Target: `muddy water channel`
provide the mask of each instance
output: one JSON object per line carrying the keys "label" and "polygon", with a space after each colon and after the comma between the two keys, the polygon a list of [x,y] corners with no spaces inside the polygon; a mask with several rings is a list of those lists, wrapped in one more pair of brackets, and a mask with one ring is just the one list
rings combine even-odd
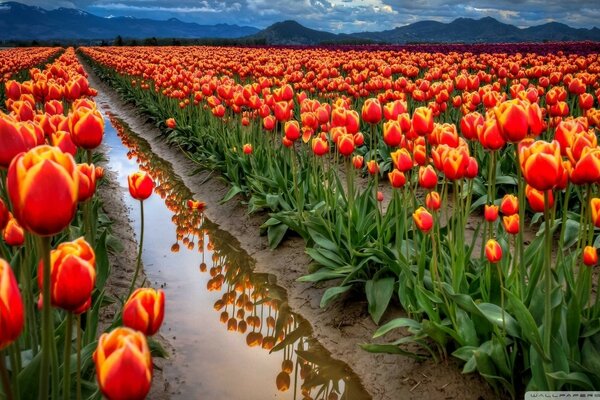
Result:
{"label": "muddy water channel", "polygon": [[[189,199],[202,201],[202,193],[193,194],[172,169],[171,164],[153,154],[148,143],[134,133],[121,121],[109,115],[107,119],[105,140],[110,168],[115,171],[121,187],[127,191],[127,175],[139,169],[149,172],[157,185],[154,195],[144,202],[145,228],[143,261],[147,278],[154,287],[163,287],[167,300],[165,321],[161,332],[174,346],[175,356],[164,373],[174,391],[173,398],[186,399],[242,399],[246,400],[283,399],[370,399],[359,380],[347,365],[331,358],[327,350],[311,337],[311,327],[303,318],[288,308],[285,290],[278,286],[273,275],[254,272],[254,262],[239,246],[237,240],[204,217],[201,207],[195,210],[187,205]],[[125,199],[135,230],[139,238],[140,220],[139,203],[126,195]]]}

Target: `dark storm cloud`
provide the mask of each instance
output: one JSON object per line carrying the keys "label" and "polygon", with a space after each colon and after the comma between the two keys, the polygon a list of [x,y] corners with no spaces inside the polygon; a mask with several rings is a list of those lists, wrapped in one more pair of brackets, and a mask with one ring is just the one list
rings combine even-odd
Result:
{"label": "dark storm cloud", "polygon": [[426,19],[447,22],[459,17],[481,18],[487,16],[522,27],[557,21],[576,27],[591,27],[600,24],[600,6],[598,0],[553,0],[549,1],[533,0],[478,0],[445,1],[439,0],[417,1],[391,0],[180,0],[176,1],[162,0],[19,0],[25,3],[46,8],[68,7],[82,9],[101,16],[131,16],[160,19],[177,18],[182,20],[208,24],[224,22],[262,27],[287,19],[294,19],[312,28],[340,32],[388,29]]}

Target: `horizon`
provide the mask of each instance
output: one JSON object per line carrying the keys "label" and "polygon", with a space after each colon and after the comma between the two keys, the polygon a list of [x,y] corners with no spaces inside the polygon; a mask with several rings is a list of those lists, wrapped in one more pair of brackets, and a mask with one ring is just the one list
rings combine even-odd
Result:
{"label": "horizon", "polygon": [[[553,22],[561,23],[571,27],[591,29],[598,26],[600,7],[594,0],[573,1],[567,4],[557,1],[545,2],[543,11],[539,10],[540,1],[486,1],[476,2],[467,0],[448,6],[445,1],[433,0],[400,6],[400,0],[286,0],[273,4],[266,0],[183,0],[174,5],[168,0],[37,0],[21,0],[15,2],[48,10],[63,8],[78,9],[100,17],[127,17],[144,18],[163,21],[175,18],[181,21],[205,25],[226,24],[253,27],[263,29],[275,23],[292,20],[312,29],[336,33],[350,33],[388,30],[424,21],[451,22],[458,18],[482,19],[489,16],[502,23],[514,25],[521,29]],[[478,8],[472,4],[482,3]],[[559,15],[564,15],[562,19],[554,17]],[[0,0],[0,5],[9,2]]]}

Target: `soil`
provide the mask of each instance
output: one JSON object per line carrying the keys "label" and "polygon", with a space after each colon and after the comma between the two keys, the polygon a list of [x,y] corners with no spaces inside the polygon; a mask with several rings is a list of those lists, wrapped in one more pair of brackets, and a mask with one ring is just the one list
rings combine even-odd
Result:
{"label": "soil", "polygon": [[[372,342],[372,334],[377,328],[367,312],[367,304],[364,298],[349,295],[325,309],[319,307],[320,300],[327,286],[298,282],[298,278],[306,274],[311,261],[304,251],[306,243],[299,237],[288,237],[275,251],[269,250],[266,237],[259,236],[259,227],[267,219],[266,215],[248,215],[246,206],[238,198],[223,204],[218,204],[229,188],[219,177],[207,172],[189,175],[197,167],[177,149],[169,147],[160,137],[160,131],[143,117],[133,105],[125,103],[116,92],[94,75],[92,69],[87,67],[90,84],[98,90],[97,103],[104,107],[110,107],[111,112],[128,124],[131,128],[150,143],[153,151],[162,158],[172,163],[174,168],[198,199],[207,202],[206,216],[238,239],[241,245],[256,261],[256,271],[274,274],[278,280],[278,284],[287,289],[289,303],[292,309],[307,319],[313,327],[313,335],[336,358],[348,364],[360,378],[365,388],[375,400],[412,399],[490,399],[498,397],[478,375],[462,375],[460,366],[453,360],[437,363],[432,360],[419,361],[398,355],[372,354],[360,349],[359,344]],[[125,254],[135,257],[136,250],[132,228],[119,226],[127,221],[127,211],[123,204],[120,190],[109,187],[102,189],[102,195],[111,217],[115,222],[115,234],[121,238],[127,247]],[[124,275],[130,273],[126,266],[134,264],[120,256],[119,260],[113,260],[113,277],[108,286],[118,286]],[[169,382],[154,381],[154,394],[167,395]],[[402,314],[399,309],[392,309],[382,318],[382,323]],[[157,372],[155,380],[162,378]],[[168,362],[176,362],[176,356]]]}

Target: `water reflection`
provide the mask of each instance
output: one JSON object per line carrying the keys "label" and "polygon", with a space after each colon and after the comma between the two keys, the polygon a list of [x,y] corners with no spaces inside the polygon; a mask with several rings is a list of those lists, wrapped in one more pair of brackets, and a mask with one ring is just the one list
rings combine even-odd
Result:
{"label": "water reflection", "polygon": [[[198,253],[199,273],[206,276],[206,289],[211,295],[211,304],[200,304],[199,307],[213,307],[215,312],[214,318],[222,323],[223,334],[243,335],[247,347],[259,352],[255,357],[277,357],[282,361],[274,376],[265,376],[264,380],[271,385],[275,398],[328,400],[341,399],[370,399],[358,379],[346,364],[332,359],[328,351],[311,337],[312,329],[305,319],[290,310],[284,289],[276,285],[274,275],[253,272],[253,260],[237,246],[234,237],[220,230],[202,213],[206,205],[199,199],[194,199],[193,194],[173,171],[171,164],[154,154],[145,140],[129,130],[123,122],[109,114],[110,121],[121,141],[127,147],[127,158],[136,161],[140,169],[148,172],[155,179],[156,191],[172,214],[171,220],[175,226],[175,236],[170,246],[173,253],[185,251]],[[222,361],[231,363],[231,354]],[[263,382],[253,382],[255,386],[264,386]],[[222,349],[224,353],[233,349]],[[273,372],[265,370],[264,375]],[[169,239],[164,237],[162,243]]]}

